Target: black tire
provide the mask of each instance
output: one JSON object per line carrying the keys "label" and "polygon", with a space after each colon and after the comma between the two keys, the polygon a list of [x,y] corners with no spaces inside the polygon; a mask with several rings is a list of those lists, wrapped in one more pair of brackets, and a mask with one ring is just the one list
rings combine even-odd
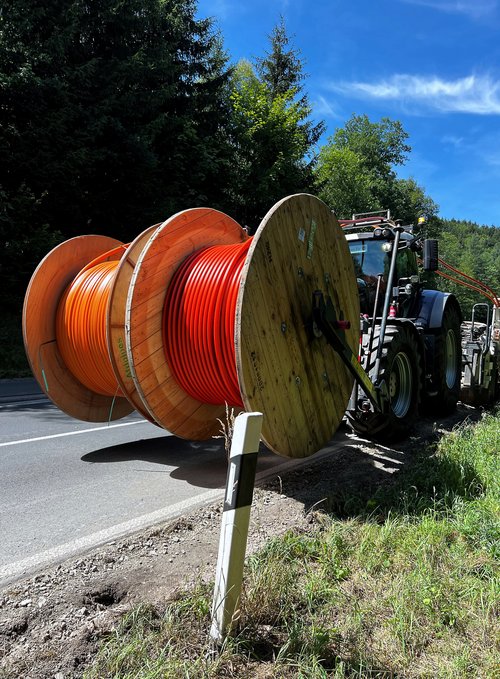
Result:
{"label": "black tire", "polygon": [[[378,383],[384,383],[389,397],[388,411],[384,413],[365,413],[358,411],[350,414],[350,423],[356,433],[375,440],[388,442],[406,437],[414,425],[418,415],[422,381],[422,362],[420,345],[413,329],[403,324],[386,327],[382,351]],[[376,333],[370,360],[370,364],[365,368],[373,381],[374,370],[379,338]]]}
{"label": "black tire", "polygon": [[434,392],[427,402],[427,411],[441,415],[449,414],[455,410],[460,394],[462,370],[461,323],[460,312],[452,305],[448,305],[445,309],[441,327],[435,339],[434,374],[433,378]]}

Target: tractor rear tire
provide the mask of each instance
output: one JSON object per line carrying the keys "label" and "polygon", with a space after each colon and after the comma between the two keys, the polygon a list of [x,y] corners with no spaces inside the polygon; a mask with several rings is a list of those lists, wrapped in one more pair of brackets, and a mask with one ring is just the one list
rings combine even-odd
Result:
{"label": "tractor rear tire", "polygon": [[[361,436],[383,442],[395,441],[406,437],[414,425],[418,415],[422,383],[422,354],[419,343],[412,328],[407,327],[404,323],[400,325],[388,326],[386,330],[382,350],[378,383],[384,382],[389,398],[388,411],[383,413],[357,411],[349,415],[350,423],[354,431]],[[375,334],[369,365],[365,368],[373,381],[375,377],[374,372],[376,354],[380,338]]]}
{"label": "tractor rear tire", "polygon": [[436,391],[427,401],[426,410],[435,414],[444,415],[450,414],[455,410],[460,394],[462,370],[461,323],[460,316],[456,308],[452,306],[446,306],[444,313],[441,327],[435,339],[435,354],[434,363],[435,377],[434,382]]}

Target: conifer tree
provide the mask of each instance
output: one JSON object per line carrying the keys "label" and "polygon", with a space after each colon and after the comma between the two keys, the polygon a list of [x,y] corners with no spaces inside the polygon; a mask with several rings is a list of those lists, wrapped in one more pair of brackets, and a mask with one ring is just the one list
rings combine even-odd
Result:
{"label": "conifer tree", "polygon": [[[3,7],[0,19],[0,137],[3,208],[0,214],[0,246],[2,250],[2,275],[19,286],[15,297],[18,304],[30,272],[54,240],[88,232],[105,233],[127,241],[152,222],[163,220],[179,209],[221,200],[221,166],[229,164],[219,151],[219,139],[224,137],[221,122],[227,118],[229,70],[224,52],[210,20],[197,19],[195,0],[49,0],[12,0]],[[20,250],[24,253],[20,270],[17,254]]]}
{"label": "conifer tree", "polygon": [[314,123],[310,118],[312,110],[307,94],[302,93],[305,76],[299,50],[294,47],[282,19],[269,38],[270,48],[265,57],[257,59],[255,64],[244,61],[238,65],[233,76],[232,105],[232,136],[234,143],[234,169],[233,180],[229,188],[230,202],[234,204],[238,218],[252,229],[256,228],[268,210],[275,202],[288,194],[312,190],[316,145],[324,129],[324,122]]}

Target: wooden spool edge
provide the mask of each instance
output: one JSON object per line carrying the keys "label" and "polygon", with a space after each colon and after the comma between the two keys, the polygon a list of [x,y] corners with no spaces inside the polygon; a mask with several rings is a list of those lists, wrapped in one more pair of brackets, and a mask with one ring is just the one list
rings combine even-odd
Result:
{"label": "wooden spool edge", "polygon": [[70,239],[58,245],[42,259],[29,282],[24,301],[22,318],[23,336],[27,357],[33,373],[43,391],[54,404],[64,412],[74,418],[91,422],[102,422],[119,419],[130,413],[133,409],[125,398],[119,397],[115,398],[97,394],[80,383],[67,368],[58,349],[55,334],[55,321],[58,304],[66,288],[84,266],[100,255],[123,244],[115,239],[98,235],[85,235]]}
{"label": "wooden spool edge", "polygon": [[[306,253],[308,235],[305,231],[303,242],[297,236],[297,230],[292,218],[290,229],[279,233],[283,248],[276,247],[273,254],[267,252],[269,231],[276,216],[303,204],[306,210],[317,211],[342,237],[342,260],[345,260],[346,277],[351,276],[352,280],[347,284],[353,325],[348,334],[348,340],[352,350],[357,352],[359,313],[358,295],[352,260],[336,217],[322,201],[308,194],[297,194],[282,199],[268,212],[255,234],[243,269],[236,311],[235,343],[238,378],[243,401],[246,411],[260,411],[264,413],[262,437],[268,447],[278,454],[288,457],[305,457],[318,451],[331,439],[344,413],[352,387],[353,379],[338,357],[334,359],[337,363],[336,369],[344,372],[342,377],[344,394],[329,422],[324,435],[318,434],[317,441],[311,444],[307,438],[298,436],[292,441],[287,435],[287,423],[294,422],[304,415],[299,410],[303,401],[289,397],[295,387],[287,384],[273,385],[273,363],[271,359],[266,363],[265,350],[250,353],[256,355],[248,357],[249,347],[263,345],[253,322],[261,312],[258,289],[251,281],[260,278],[268,280],[281,265],[287,266],[283,259],[288,247],[301,248]],[[272,292],[284,307],[291,307],[294,291],[285,286],[284,275],[275,275],[276,287]],[[273,339],[281,335],[279,310],[276,318],[266,329],[264,342],[271,343]],[[261,397],[263,389],[277,390],[270,406],[266,408]],[[306,353],[305,365],[300,366],[301,372],[317,382],[321,376],[310,377],[312,370]],[[295,318],[297,332],[310,318]],[[326,352],[333,351],[322,337]],[[289,326],[285,332],[291,337]],[[284,354],[289,349],[282,345]],[[248,362],[254,363],[249,371]],[[327,355],[327,361],[331,363],[332,358]],[[287,320],[290,327],[294,320]],[[266,301],[262,300],[261,305],[265,307]],[[311,313],[312,309],[312,292],[311,288]],[[263,374],[258,373],[263,366]]]}
{"label": "wooden spool edge", "polygon": [[142,402],[152,418],[163,427],[177,436],[192,440],[206,440],[220,432],[220,420],[226,420],[226,407],[206,404],[192,398],[176,382],[164,357],[162,337],[162,320],[164,300],[170,282],[176,270],[186,257],[196,251],[208,246],[243,242],[249,237],[239,224],[222,212],[209,208],[193,208],[174,215],[159,227],[139,256],[130,283],[126,314],[126,324],[128,331],[126,345],[131,372]]}
{"label": "wooden spool edge", "polygon": [[126,348],[126,337],[127,333],[125,325],[127,298],[130,284],[137,260],[150,238],[162,223],[147,228],[131,243],[122,257],[117,268],[110,293],[107,317],[107,335],[109,356],[115,376],[122,392],[129,402],[143,417],[151,422],[156,423],[145,406],[137,390],[136,384],[131,371]]}

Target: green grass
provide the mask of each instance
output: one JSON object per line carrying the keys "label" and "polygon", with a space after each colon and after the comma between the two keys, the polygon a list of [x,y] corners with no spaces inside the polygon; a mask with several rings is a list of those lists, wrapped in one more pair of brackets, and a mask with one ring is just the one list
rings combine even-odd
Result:
{"label": "green grass", "polygon": [[380,490],[368,499],[356,498],[357,512],[341,519],[333,515],[321,515],[320,525],[306,533],[291,532],[268,543],[265,549],[247,560],[240,615],[235,632],[217,656],[211,655],[207,635],[212,586],[201,586],[170,603],[161,611],[142,607],[126,617],[117,631],[104,642],[87,678],[247,677],[358,678],[366,677],[487,678],[499,677],[498,619],[499,583],[498,574],[500,417],[489,414],[476,425],[464,426],[444,438],[433,451],[427,451],[412,469],[400,474],[394,486]]}

